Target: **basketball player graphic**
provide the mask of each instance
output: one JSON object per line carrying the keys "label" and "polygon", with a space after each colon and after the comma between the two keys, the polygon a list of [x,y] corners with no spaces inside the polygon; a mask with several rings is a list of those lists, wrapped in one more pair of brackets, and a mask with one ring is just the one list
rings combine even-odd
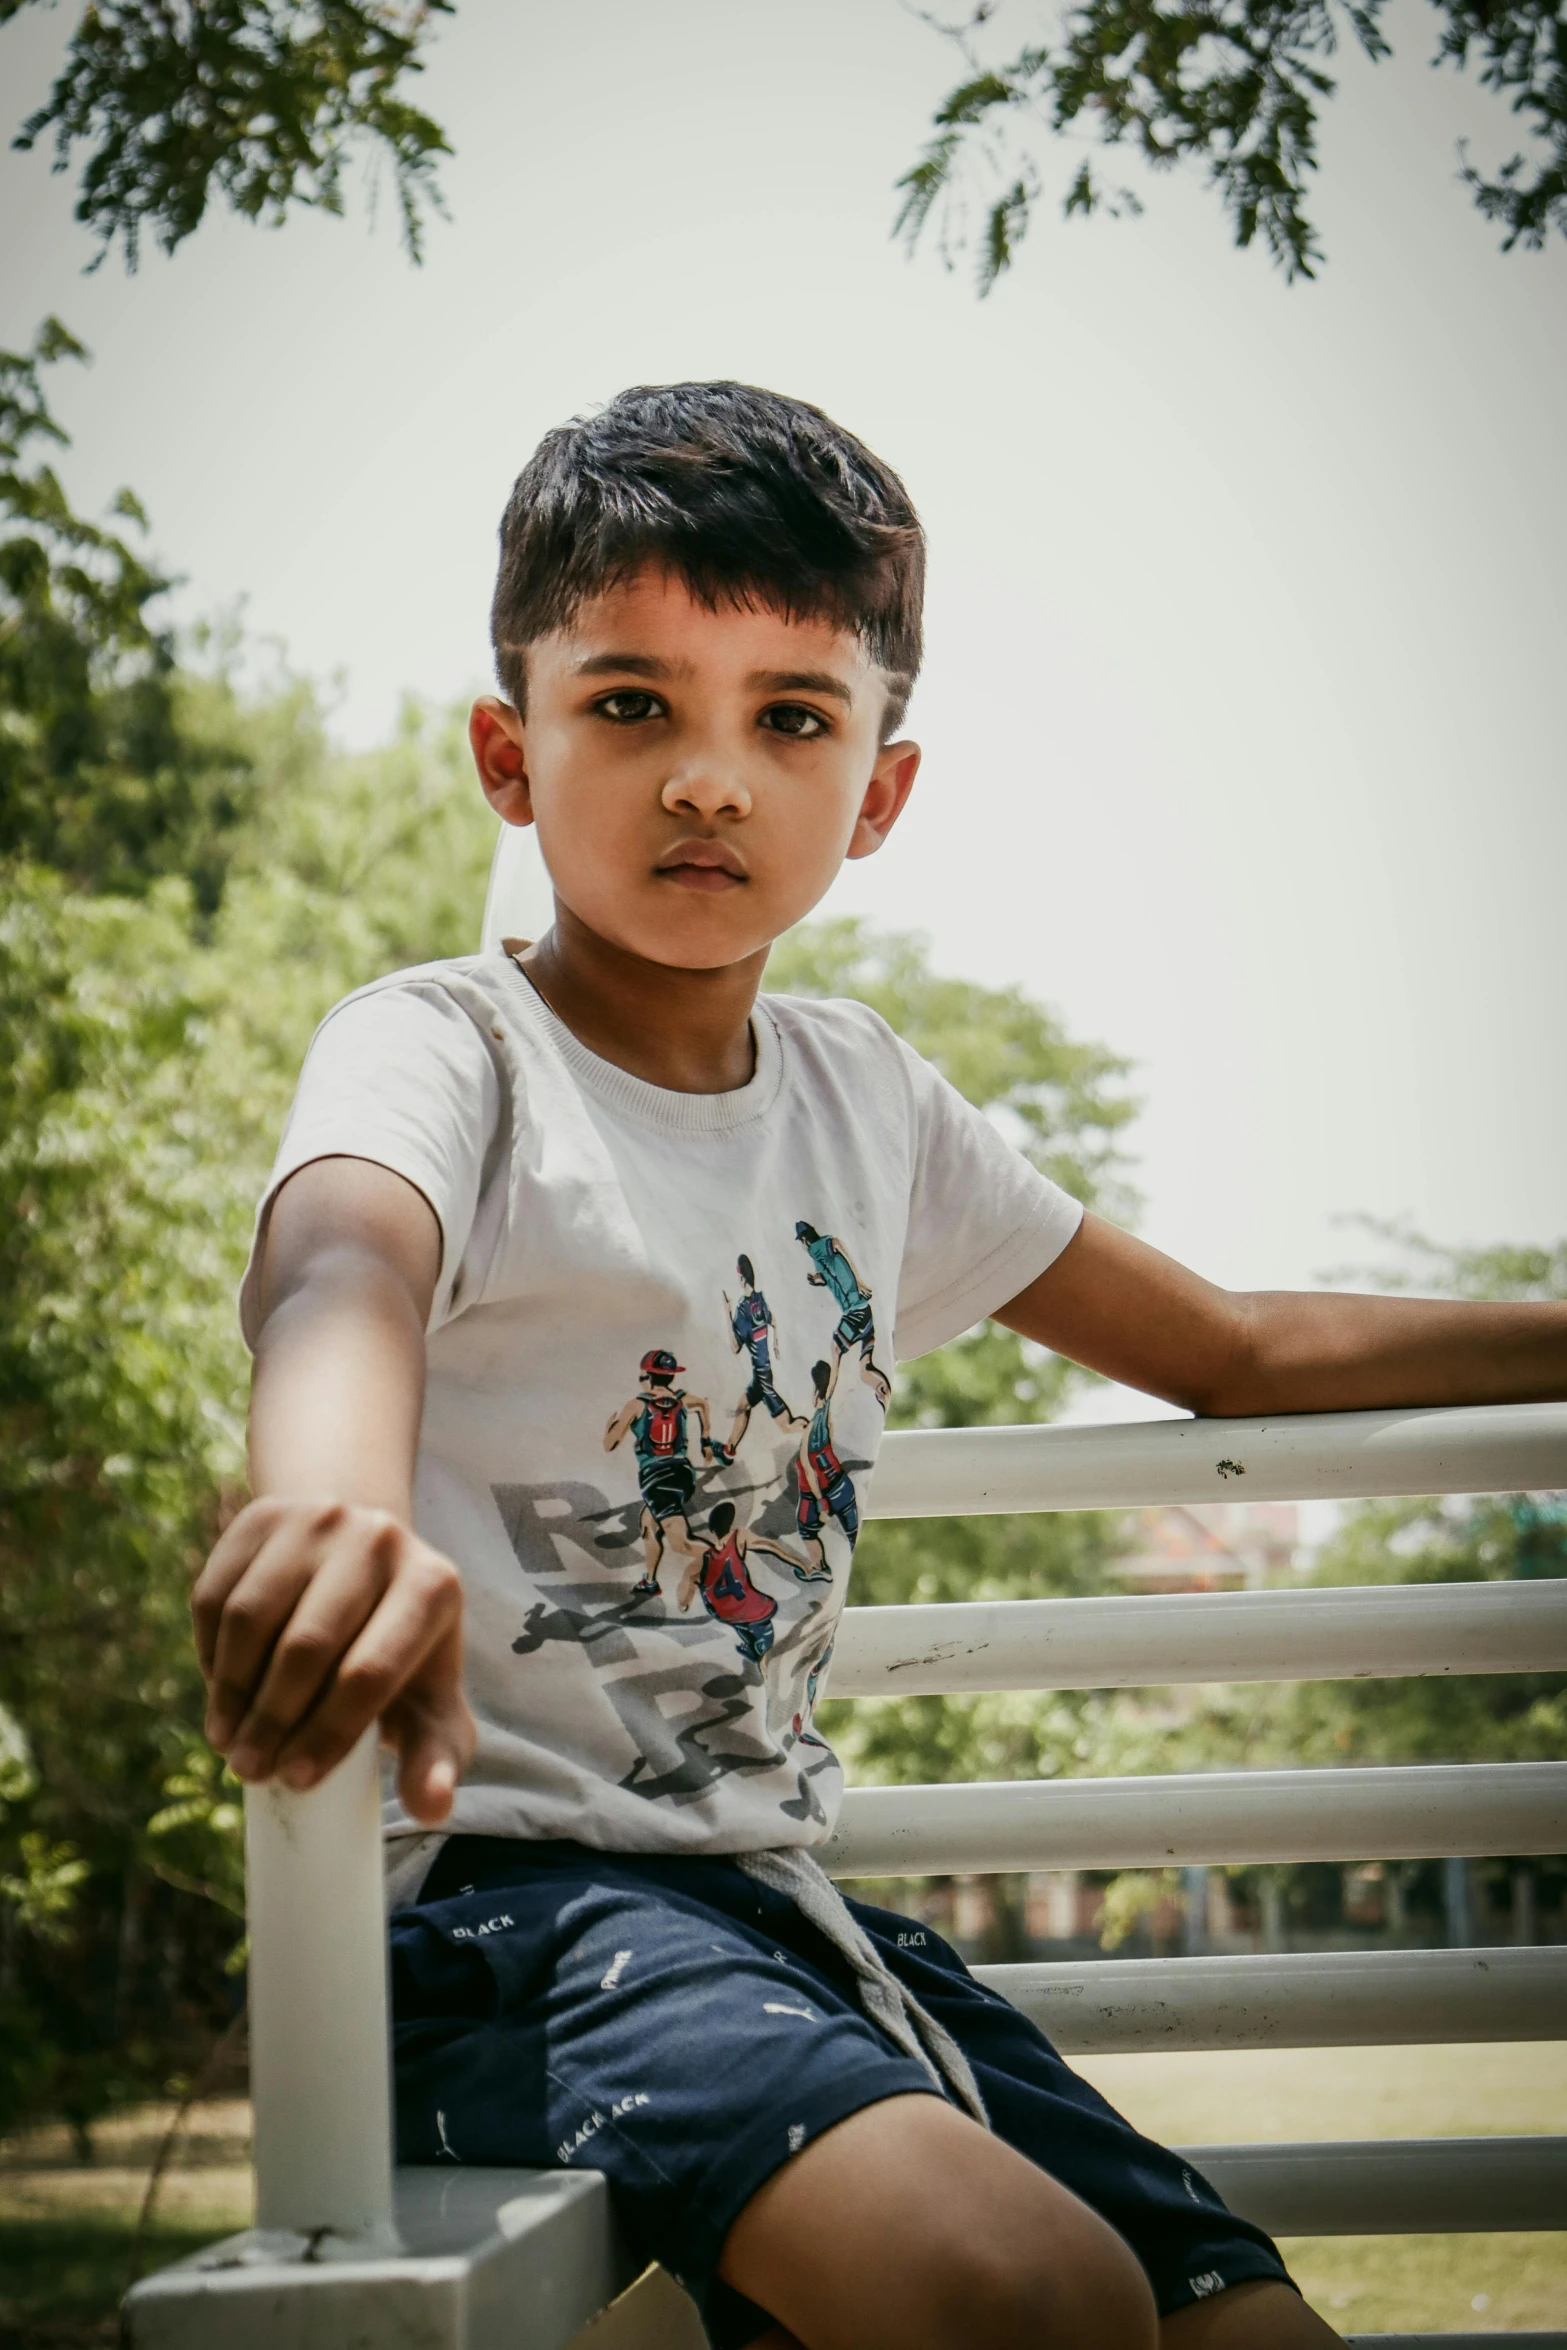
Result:
{"label": "basketball player graphic", "polygon": [[754,1409],[762,1404],[771,1417],[792,1432],[804,1429],[806,1421],[794,1413],[776,1388],[773,1352],[777,1345],[777,1332],[768,1302],[757,1286],[751,1258],[741,1254],[736,1264],[742,1292],[735,1303],[723,1294],[734,1352],[746,1352],[750,1368],[749,1384],[737,1405],[726,1444],[714,1447],[715,1457],[727,1466],[738,1451]]}
{"label": "basketball player graphic", "polygon": [[872,1292],[862,1281],[838,1239],[818,1232],[812,1224],[800,1219],[794,1231],[811,1261],[810,1285],[828,1289],[838,1306],[839,1319],[832,1337],[838,1358],[858,1347],[861,1375],[885,1411],[891,1392],[891,1382],[874,1360],[875,1331],[872,1310]]}
{"label": "basketball player graphic", "polygon": [[750,1552],[767,1553],[790,1566],[801,1580],[814,1580],[809,1571],[785,1546],[764,1535],[736,1524],[735,1505],[727,1500],[715,1504],[708,1519],[708,1544],[695,1551],[682,1576],[677,1602],[684,1612],[699,1593],[708,1612],[732,1630],[744,1654],[760,1668],[775,1639],[774,1619],[779,1603],[753,1583],[747,1561]]}
{"label": "basketball player graphic", "polygon": [[699,1426],[702,1451],[707,1458],[715,1458],[707,1400],[689,1395],[671,1383],[683,1368],[668,1349],[652,1349],[641,1359],[639,1391],[608,1422],[603,1441],[606,1452],[616,1449],[628,1433],[632,1436],[642,1500],[641,1525],[645,1547],[644,1573],[633,1587],[633,1596],[650,1597],[660,1593],[659,1570],[666,1546],[692,1557],[696,1547],[687,1517],[697,1474],[688,1453],[688,1420],[694,1416]]}
{"label": "basketball player graphic", "polygon": [[830,1580],[831,1571],[821,1534],[827,1518],[836,1519],[845,1533],[852,1553],[859,1529],[858,1505],[853,1484],[834,1447],[830,1415],[831,1402],[843,1360],[841,1350],[830,1365],[823,1360],[813,1366],[814,1411],[800,1442],[794,1465],[798,1486],[797,1522],[806,1548],[815,1564],[814,1580]]}

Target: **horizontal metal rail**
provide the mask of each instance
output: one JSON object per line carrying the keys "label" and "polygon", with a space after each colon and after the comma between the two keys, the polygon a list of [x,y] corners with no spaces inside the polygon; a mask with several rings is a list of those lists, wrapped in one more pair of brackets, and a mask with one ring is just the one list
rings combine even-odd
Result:
{"label": "horizontal metal rail", "polygon": [[1562,1853],[1567,1851],[1567,1764],[1542,1762],[1269,1771],[857,1788],[847,1791],[836,1831],[818,1855],[829,1874],[840,1877],[974,1873],[1067,1867],[1119,1868]]}
{"label": "horizontal metal rail", "polygon": [[1567,1582],[1557,1581],[1368,1586],[850,1608],[842,1616],[831,1669],[830,1695],[854,1697],[1033,1689],[1140,1687],[1179,1683],[1301,1680],[1567,1670]]}
{"label": "horizontal metal rail", "polygon": [[1088,2053],[1281,2047],[1327,2047],[1567,2039],[1567,1947],[1308,1953],[976,1966],[976,1977],[1030,2017],[1064,2053]]}
{"label": "horizontal metal rail", "polygon": [[1094,1427],[1025,1426],[893,1432],[884,1439],[870,1486],[866,1515],[887,1518],[1053,1511],[1219,1500],[1292,1500],[1531,1490],[1567,1486],[1567,1404],[1534,1404],[1286,1416],[1265,1420],[1172,1420]]}
{"label": "horizontal metal rail", "polygon": [[1560,2229],[1567,2221],[1567,2137],[1479,2137],[1406,2141],[1382,2140],[1269,2145],[1187,2147],[1176,2150],[1216,2187],[1232,2209],[1274,2235],[1352,2235]]}

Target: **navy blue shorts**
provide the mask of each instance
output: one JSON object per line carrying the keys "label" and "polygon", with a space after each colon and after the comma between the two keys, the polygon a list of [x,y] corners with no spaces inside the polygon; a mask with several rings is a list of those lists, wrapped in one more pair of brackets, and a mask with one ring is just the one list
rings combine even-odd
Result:
{"label": "navy blue shorts", "polygon": [[[696,2299],[715,2350],[739,2350],[774,2322],[716,2276],[727,2233],[751,2197],[792,2154],[856,2110],[897,2094],[933,2092],[930,2077],[882,2035],[861,2009],[847,1965],[786,1898],[756,1883],[731,1860],[607,1854],[576,1845],[457,1836],[443,1848],[414,1905],[395,1912],[391,1924],[398,2147],[401,2161],[591,2168],[606,2173],[632,2251],[665,2267]],[[965,2050],[998,2136],[1101,2214],[1131,2246],[1148,2274],[1161,2314],[1246,2279],[1287,2279],[1278,2251],[1259,2229],[1233,2216],[1198,2172],[1139,2134],[1065,2064],[1033,2024],[979,1982],[931,1928],[854,1901],[850,1908],[895,1972]]]}

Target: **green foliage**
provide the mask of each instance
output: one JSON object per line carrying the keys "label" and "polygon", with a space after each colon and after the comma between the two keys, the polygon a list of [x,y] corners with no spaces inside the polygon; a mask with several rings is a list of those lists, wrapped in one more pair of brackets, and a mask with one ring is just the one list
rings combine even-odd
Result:
{"label": "green foliage", "polygon": [[256,785],[230,848],[225,894],[205,919],[190,880],[169,875],[132,897],[75,890],[53,869],[12,859],[0,912],[0,1172],[0,1880],[0,2124],[47,2103],[78,2121],[194,2058],[236,1995],[223,1970],[235,1947],[241,1881],[238,1791],[205,1749],[185,1600],[190,1578],[241,1487],[246,1369],[232,1307],[254,1207],[313,1024],[339,995],[387,967],[471,948],[495,826],[469,776],[460,725],[409,711],[392,746],[358,759],[331,750],[312,694],[286,679],[248,708],[221,675],[176,679],[190,726],[241,744]]}
{"label": "green foliage", "polygon": [[78,2218],[0,2218],[0,2341],[9,2350],[92,2350],[120,2339],[116,2316],[139,2254],[143,2272],[191,2255],[228,2230],[220,2225],[156,2224],[140,2244],[134,2215],[90,2214]]}
{"label": "green foliage", "polygon": [[[14,144],[25,149],[52,130],[56,171],[68,168],[78,145],[87,148],[75,217],[100,238],[99,262],[118,239],[127,268],[135,269],[144,230],[169,253],[199,226],[215,189],[242,216],[279,225],[293,203],[341,214],[343,172],[350,155],[363,148],[389,166],[408,250],[419,258],[425,206],[440,206],[434,164],[450,150],[440,126],[401,95],[436,15],[450,12],[451,0],[99,0],[81,15],[50,97],[24,124]],[[0,0],[0,23],[17,15],[28,0]]]}
{"label": "green foliage", "polygon": [[1434,1243],[1405,1222],[1360,1216],[1344,1219],[1394,1252],[1393,1257],[1373,1267],[1355,1266],[1342,1269],[1328,1278],[1361,1281],[1387,1291],[1425,1291],[1454,1297],[1495,1301],[1567,1300],[1567,1238],[1550,1247],[1506,1242],[1477,1250]]}
{"label": "green foliage", "polygon": [[[0,859],[19,856],[56,869],[78,888],[138,893],[172,872],[186,875],[204,912],[221,896],[229,848],[244,801],[248,769],[236,743],[191,724],[168,630],[156,627],[147,614],[172,584],[139,556],[121,534],[75,515],[42,449],[68,442],[47,401],[42,371],[63,359],[87,355],[57,320],[49,319],[27,355],[0,351]],[[114,501],[115,517],[144,527],[144,516],[129,491]]]}
{"label": "green foliage", "polygon": [[[974,38],[998,13],[997,0],[979,0],[963,24],[936,26],[961,52],[964,76],[935,112],[932,139],[899,184],[903,197],[895,228],[913,245],[934,218],[943,259],[972,247],[979,292],[987,293],[1012,260],[1046,186],[1036,151],[1040,132],[1088,132],[1102,145],[1129,147],[1154,172],[1189,163],[1206,174],[1243,247],[1259,236],[1288,279],[1313,276],[1322,252],[1304,200],[1317,160],[1317,116],[1337,86],[1327,64],[1346,40],[1375,62],[1392,53],[1381,28],[1385,0],[1207,0],[1177,8],[1146,0],[1070,0],[1059,11],[1054,37],[1027,43],[1003,64],[981,58]],[[1543,246],[1552,227],[1567,234],[1567,19],[1559,0],[1491,6],[1472,0],[1434,0],[1441,26],[1434,64],[1476,65],[1481,83],[1505,97],[1532,142],[1486,177],[1463,156],[1462,174],[1482,212],[1504,229],[1503,248]],[[1063,214],[1141,210],[1132,190],[1105,191],[1085,158],[1066,186]],[[977,233],[970,226],[970,191],[984,182]]]}

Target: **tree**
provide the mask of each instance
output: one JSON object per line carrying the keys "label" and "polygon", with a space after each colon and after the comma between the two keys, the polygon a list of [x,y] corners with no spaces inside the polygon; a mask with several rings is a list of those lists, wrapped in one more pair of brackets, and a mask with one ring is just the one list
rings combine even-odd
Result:
{"label": "tree", "polygon": [[331,1001],[378,970],[471,947],[494,828],[467,771],[461,727],[408,714],[398,740],[366,758],[332,752],[313,695],[288,679],[245,708],[222,675],[179,679],[192,723],[240,744],[256,784],[233,842],[220,904],[204,919],[190,879],[166,874],[131,895],[73,888],[57,870],[14,857],[0,869],[0,1362],[0,2131],[39,2108],[67,2113],[82,2131],[107,2102],[162,2087],[206,2047],[238,1993],[224,1966],[237,1947],[242,1886],[238,1790],[200,1740],[201,1696],[185,1606],[191,1575],[242,1490],[245,1362],[232,1307],[252,1214],[310,1030]]}
{"label": "tree", "polygon": [[[1386,0],[1065,0],[1047,27],[1002,60],[983,55],[978,39],[999,13],[999,0],[979,0],[962,23],[932,23],[960,52],[964,74],[935,112],[932,139],[899,184],[903,199],[896,226],[913,245],[934,220],[943,257],[971,250],[981,295],[1008,269],[1045,193],[1044,134],[1083,134],[1103,147],[1131,149],[1153,173],[1190,164],[1215,188],[1241,247],[1259,235],[1288,280],[1312,277],[1323,254],[1305,202],[1317,158],[1317,115],[1337,87],[1328,64],[1348,41],[1375,63],[1392,53],[1382,26]],[[1481,212],[1503,230],[1502,249],[1541,248],[1553,228],[1567,234],[1567,15],[1556,0],[1433,0],[1439,21],[1434,65],[1475,66],[1481,84],[1506,99],[1528,142],[1486,176],[1460,147],[1461,174]],[[1086,155],[1065,181],[1063,215],[1138,213],[1142,205],[1131,189],[1107,189]]]}
{"label": "tree", "polygon": [[[86,352],[57,320],[49,319],[26,354],[0,351],[0,712],[0,859],[18,857],[49,867],[80,888],[140,893],[171,872],[187,875],[204,914],[216,906],[246,788],[246,761],[233,744],[195,725],[176,666],[172,633],[148,615],[172,585],[119,532],[76,515],[40,447],[69,445],[45,395],[43,372],[63,359],[86,360]],[[122,489],[111,508],[115,519],[145,530],[145,516],[132,494]]]}
{"label": "tree", "polygon": [[[25,121],[14,143],[25,150],[52,132],[56,171],[68,168],[79,146],[86,150],[75,217],[99,238],[99,262],[118,240],[127,268],[135,269],[144,231],[169,253],[200,224],[214,190],[246,218],[279,224],[292,203],[341,214],[344,165],[357,149],[389,168],[407,247],[418,258],[426,208],[440,207],[435,161],[450,150],[438,124],[407,101],[402,85],[421,68],[420,52],[436,16],[450,11],[451,0],[98,0],[81,14],[49,98]],[[18,15],[29,0],[0,0],[0,24]]]}

